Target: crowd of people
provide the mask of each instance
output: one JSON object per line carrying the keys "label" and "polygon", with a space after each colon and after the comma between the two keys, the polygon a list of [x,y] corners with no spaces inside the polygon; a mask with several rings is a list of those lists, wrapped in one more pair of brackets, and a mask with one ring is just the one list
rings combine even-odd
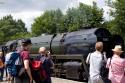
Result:
{"label": "crowd of people", "polygon": [[[40,47],[38,51],[39,55],[32,59],[30,57],[30,50],[32,43],[30,39],[22,39],[21,47],[20,48],[18,51],[16,42],[11,43],[9,47],[8,46],[8,51],[5,57],[4,58],[3,53],[1,50],[0,55],[0,81],[4,81],[3,80],[4,71],[6,70],[8,83],[33,83],[34,80],[35,82],[36,83],[52,83],[51,80],[50,74],[51,72],[51,67],[55,66],[54,65],[53,61],[52,61],[50,52],[45,49],[47,48],[43,47]],[[88,83],[125,83],[125,59],[120,57],[121,54],[123,53],[121,45],[116,45],[113,50],[112,48],[113,54],[113,56],[107,59],[106,57],[106,53],[104,52],[103,51],[103,43],[101,42],[97,42],[95,45],[95,51],[91,53],[89,53],[87,59],[86,58],[86,63],[89,64],[89,78]],[[101,72],[102,65],[106,67],[108,70],[108,76],[106,80],[101,74],[102,70]],[[103,63],[105,62],[106,64]],[[37,72],[39,73],[36,73]]]}
{"label": "crowd of people", "polygon": [[[123,53],[122,49],[122,46],[121,45],[117,45],[113,48],[115,49],[112,49],[113,53],[113,56],[112,57],[107,59],[106,57],[106,53],[101,52],[103,51],[103,43],[101,42],[97,42],[95,46],[96,51],[92,53],[89,54],[87,58],[86,63],[88,63],[90,65],[89,72],[89,79],[88,83],[125,83],[125,59],[124,59],[119,56]],[[108,78],[106,79],[102,77],[104,76],[101,76],[101,70],[100,70],[102,66],[102,65],[104,66],[104,64],[103,64],[102,64],[103,58],[104,56],[104,60],[106,64],[105,63],[105,67],[110,71],[106,72],[108,73]]]}
{"label": "crowd of people", "polygon": [[[21,46],[19,50],[17,48],[17,44],[18,46],[17,42],[15,42],[11,43],[9,47],[8,46],[8,51],[6,55],[4,56],[3,57],[3,53],[1,50],[0,55],[0,81],[4,81],[3,80],[4,71],[6,70],[7,74],[7,79],[8,83],[34,83],[32,82],[39,83],[52,83],[51,80],[50,76],[51,68],[54,65],[49,51],[47,51],[45,47],[40,47],[38,53],[40,54],[34,57],[36,58],[31,59],[30,56],[30,50],[32,43],[30,39],[23,39],[22,38],[21,43],[22,41]],[[39,70],[37,69],[38,70],[40,74],[35,74],[35,76],[33,76],[33,72],[37,70],[35,70],[34,71],[33,66],[38,66],[39,68]],[[44,76],[43,79],[38,79],[38,77],[42,76],[42,75]],[[33,65],[33,61],[36,62],[38,62],[34,64]],[[32,77],[36,77],[37,79],[38,80],[33,80],[36,79]],[[40,63],[40,65],[37,64],[39,61]],[[40,76],[37,76],[38,75]]]}

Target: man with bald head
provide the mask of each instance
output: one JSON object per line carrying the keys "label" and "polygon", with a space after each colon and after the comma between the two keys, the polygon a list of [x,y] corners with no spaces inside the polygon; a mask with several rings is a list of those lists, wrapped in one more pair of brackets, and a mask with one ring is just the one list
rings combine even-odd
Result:
{"label": "man with bald head", "polygon": [[45,54],[46,50],[46,48],[44,47],[40,47],[39,50],[40,55],[41,54]]}
{"label": "man with bald head", "polygon": [[47,79],[46,79],[41,83],[52,83],[51,80],[50,74],[51,72],[51,67],[53,67],[53,62],[51,58],[50,57],[50,52],[45,49],[47,48],[43,47],[40,47],[39,50],[39,57],[38,55],[37,59],[41,60],[43,64],[42,65],[42,66],[44,69],[46,73],[47,77]]}

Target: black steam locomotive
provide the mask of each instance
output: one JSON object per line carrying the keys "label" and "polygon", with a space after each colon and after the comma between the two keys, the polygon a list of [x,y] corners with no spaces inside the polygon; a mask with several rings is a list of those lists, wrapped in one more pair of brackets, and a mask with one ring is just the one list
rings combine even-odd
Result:
{"label": "black steam locomotive", "polygon": [[[102,50],[106,52],[106,54],[107,58],[112,56],[112,53],[111,49],[114,48],[115,45],[118,44],[122,45],[123,48],[124,46],[124,40],[118,35],[112,35],[107,29],[103,28],[93,28],[89,29],[83,29],[78,31],[66,33],[50,35],[45,35],[45,34],[40,36],[31,38],[32,43],[31,55],[34,56],[38,54],[38,51],[39,47],[46,47],[52,54],[52,58],[55,64],[54,70],[52,75],[54,76],[66,78],[70,79],[81,80],[86,80],[88,76],[88,69],[86,65],[85,60],[88,54],[89,53],[94,51],[95,49],[95,43],[98,41],[102,41],[104,44],[104,50]],[[10,42],[10,40],[6,45],[8,46]],[[123,49],[124,51],[124,48]]]}

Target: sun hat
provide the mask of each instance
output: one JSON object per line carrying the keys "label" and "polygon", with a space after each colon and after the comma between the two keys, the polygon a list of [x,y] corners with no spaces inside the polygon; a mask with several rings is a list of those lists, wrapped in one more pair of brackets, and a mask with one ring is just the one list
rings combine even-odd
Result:
{"label": "sun hat", "polygon": [[112,51],[117,52],[124,52],[122,50],[122,46],[120,45],[116,45],[114,49],[112,49]]}

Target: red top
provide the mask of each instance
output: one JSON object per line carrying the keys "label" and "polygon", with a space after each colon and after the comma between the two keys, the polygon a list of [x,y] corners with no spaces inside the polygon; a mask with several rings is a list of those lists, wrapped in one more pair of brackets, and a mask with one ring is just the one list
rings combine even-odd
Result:
{"label": "red top", "polygon": [[21,52],[21,56],[23,60],[29,60],[29,52],[25,50]]}

